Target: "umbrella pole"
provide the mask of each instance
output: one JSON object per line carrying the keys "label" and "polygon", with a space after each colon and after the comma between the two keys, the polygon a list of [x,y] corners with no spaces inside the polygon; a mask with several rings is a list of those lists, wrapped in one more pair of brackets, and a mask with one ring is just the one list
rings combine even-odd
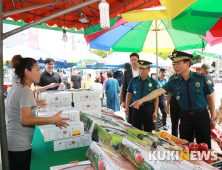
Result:
{"label": "umbrella pole", "polygon": [[[155,26],[156,40],[156,73],[157,77],[156,75],[157,79],[157,83],[158,81],[158,35],[157,24],[157,20],[155,20]],[[157,133],[158,129],[158,114],[157,112],[157,117],[155,125],[155,130]]]}

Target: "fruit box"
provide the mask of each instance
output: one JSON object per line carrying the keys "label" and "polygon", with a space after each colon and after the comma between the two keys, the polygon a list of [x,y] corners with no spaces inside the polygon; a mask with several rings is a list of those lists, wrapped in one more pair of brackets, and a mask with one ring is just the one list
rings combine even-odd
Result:
{"label": "fruit box", "polygon": [[85,113],[80,112],[80,119],[84,124],[84,130],[87,131],[92,134],[94,127],[96,123],[102,125],[104,125],[108,127],[115,127],[116,125],[104,119],[92,116]]}
{"label": "fruit box", "polygon": [[74,103],[83,102],[96,101],[100,101],[100,92],[98,91],[93,91],[87,90],[89,91],[70,91],[73,95],[73,101]]}
{"label": "fruit box", "polygon": [[101,145],[93,141],[90,146],[86,153],[86,155],[91,162],[91,163],[95,170],[135,170],[139,170],[138,168],[129,161],[122,155],[116,151],[108,147],[104,146]]}
{"label": "fruit box", "polygon": [[[47,107],[42,107],[38,108],[37,115],[39,117],[51,117],[53,116],[60,111],[64,111],[60,114],[61,117],[70,118],[70,120],[63,120],[65,121],[70,125],[78,125],[80,122],[80,115],[79,111],[72,107],[73,106],[59,107],[57,108],[53,107],[45,106]],[[49,124],[45,125],[41,125],[37,126],[41,129],[42,128],[51,128],[55,127],[55,125]]]}
{"label": "fruit box", "polygon": [[127,128],[126,131],[136,137],[142,140],[147,142],[148,146],[154,147],[156,148],[157,146],[161,146],[165,148],[169,148],[181,151],[183,150],[183,148],[160,137],[149,132],[146,132],[139,130],[131,128]]}
{"label": "fruit box", "polygon": [[56,166],[50,167],[50,170],[84,170],[88,167],[92,167],[91,163],[88,159],[87,161],[84,161],[76,163],[60,165]]}
{"label": "fruit box", "polygon": [[94,129],[92,135],[93,139],[99,143],[106,145],[104,146],[109,146],[117,150],[119,146],[120,142],[121,142],[123,137],[130,139],[136,142],[138,141],[139,142],[144,143],[142,144],[147,145],[147,143],[137,138],[123,130],[117,127],[111,127],[113,128],[107,127],[106,127],[103,125],[101,125],[95,124]]}
{"label": "fruit box", "polygon": [[70,138],[59,140],[53,141],[54,149],[54,151],[66,150],[67,149],[77,148],[81,147],[88,146],[91,144],[92,140],[91,134],[90,134],[86,132],[85,133],[85,134],[81,136],[76,136],[72,138]]}
{"label": "fruit box", "polygon": [[95,110],[97,111],[94,110],[92,111],[84,111],[85,114],[86,112],[86,114],[100,118],[101,118],[101,111],[99,110]]}
{"label": "fruit box", "polygon": [[109,114],[114,114],[115,110],[114,112],[113,110],[106,107],[102,107],[101,110],[102,112],[111,113]]}
{"label": "fruit box", "polygon": [[96,111],[100,112],[101,110],[101,101],[90,101],[88,102],[74,103],[74,108],[80,111],[85,112],[91,112]]}
{"label": "fruit box", "polygon": [[140,143],[132,142],[132,141],[125,138],[123,138],[118,149],[118,151],[134,164],[136,166],[140,169],[143,170],[162,170],[160,169],[168,170],[172,170],[187,169],[181,165],[180,165],[179,161],[171,161],[159,160],[153,155],[157,150],[148,146],[144,145]]}
{"label": "fruit box", "polygon": [[41,128],[40,130],[43,135],[44,139],[45,142],[50,141],[52,141],[60,139],[69,138],[77,136],[84,135],[84,125],[81,121],[79,125],[75,125],[67,126],[66,128],[64,127],[63,126],[61,130],[60,128],[55,126],[54,128]]}
{"label": "fruit box", "polygon": [[43,99],[44,101],[46,98],[46,103],[49,105],[70,105],[71,107],[72,101],[72,93],[65,91],[53,91],[55,90],[51,91],[40,92],[39,99]]}

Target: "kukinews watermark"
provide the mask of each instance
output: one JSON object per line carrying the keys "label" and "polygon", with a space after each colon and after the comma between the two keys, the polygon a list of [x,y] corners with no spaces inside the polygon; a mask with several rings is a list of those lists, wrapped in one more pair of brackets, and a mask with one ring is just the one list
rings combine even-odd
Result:
{"label": "kukinews watermark", "polygon": [[209,152],[204,151],[200,152],[201,151],[150,151],[149,154],[149,160],[168,160],[170,161],[175,160],[179,161],[184,160],[192,161],[201,160],[209,160],[209,159],[213,161],[218,159],[218,156],[217,151],[207,151]]}

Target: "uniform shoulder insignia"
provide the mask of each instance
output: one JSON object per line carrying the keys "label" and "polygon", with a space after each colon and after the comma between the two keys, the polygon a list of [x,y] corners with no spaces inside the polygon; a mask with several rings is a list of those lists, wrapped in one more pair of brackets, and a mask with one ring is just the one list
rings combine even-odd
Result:
{"label": "uniform shoulder insignia", "polygon": [[173,75],[171,76],[169,77],[171,78],[175,76]]}
{"label": "uniform shoulder insignia", "polygon": [[199,76],[203,76],[203,73],[200,73],[196,72],[195,75]]}
{"label": "uniform shoulder insignia", "polygon": [[173,80],[175,80],[179,79],[179,76],[175,76],[174,78],[173,76]]}

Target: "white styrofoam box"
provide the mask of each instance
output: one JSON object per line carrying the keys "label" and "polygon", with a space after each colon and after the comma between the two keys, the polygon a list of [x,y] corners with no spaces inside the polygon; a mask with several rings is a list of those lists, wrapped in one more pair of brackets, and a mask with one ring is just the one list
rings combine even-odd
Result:
{"label": "white styrofoam box", "polygon": [[82,113],[90,114],[88,115],[97,116],[95,117],[101,118],[101,110],[96,110],[98,111],[85,111]]}
{"label": "white styrofoam box", "polygon": [[73,101],[74,103],[79,102],[83,102],[96,101],[100,101],[100,92],[98,91],[93,91],[87,90],[89,91],[70,91],[73,95]]}
{"label": "white styrofoam box", "polygon": [[54,147],[54,151],[64,150],[69,149],[81,147],[88,146],[91,144],[92,140],[91,134],[90,134],[86,132],[85,133],[85,134],[81,136],[75,136],[77,137],[70,138],[59,140],[53,141]]}
{"label": "white styrofoam box", "polygon": [[75,109],[76,109],[83,112],[90,111],[96,111],[100,110],[101,112],[101,101],[89,101],[91,102],[86,102],[74,103],[74,105]]}
{"label": "white styrofoam box", "polygon": [[[70,118],[70,120],[63,120],[66,122],[70,125],[78,125],[80,122],[80,112],[71,106],[66,106],[68,107],[64,107],[64,111],[63,109],[61,109],[53,110],[55,109],[49,110],[50,107],[48,107],[48,108],[44,110],[44,108],[42,108],[38,109],[37,116],[40,117],[51,117],[55,115],[57,113],[62,110],[63,112],[59,115],[62,117],[66,118]],[[39,129],[44,128],[51,128],[56,127],[56,125],[48,124],[46,125],[38,125]]]}
{"label": "white styrofoam box", "polygon": [[41,92],[40,95],[40,99],[41,99],[45,100],[46,98],[46,103],[49,105],[71,105],[72,101],[72,93],[65,91],[44,91],[46,92]]}
{"label": "white styrofoam box", "polygon": [[64,127],[63,126],[61,130],[59,127],[49,128],[44,128],[40,129],[41,133],[43,134],[44,140],[45,142],[49,141],[53,141],[55,140],[69,138],[77,136],[84,135],[84,126],[83,122],[79,122],[81,123],[79,125],[75,125],[67,126],[66,128]]}

